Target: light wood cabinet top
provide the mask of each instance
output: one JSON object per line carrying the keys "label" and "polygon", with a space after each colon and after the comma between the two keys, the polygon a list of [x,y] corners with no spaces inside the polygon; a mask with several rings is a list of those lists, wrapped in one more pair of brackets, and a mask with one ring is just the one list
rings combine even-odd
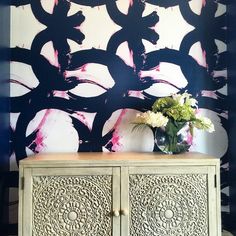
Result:
{"label": "light wood cabinet top", "polygon": [[169,155],[161,153],[157,153],[151,152],[147,153],[125,152],[108,153],[102,152],[87,152],[85,153],[82,152],[78,153],[64,153],[38,154],[24,159],[20,161],[21,165],[48,165],[52,164],[55,165],[59,165],[68,161],[71,165],[80,163],[85,164],[92,164],[94,163],[102,165],[107,165],[114,166],[117,164],[122,165],[135,163],[135,164],[139,163],[142,164],[144,163],[148,165],[159,164],[170,164],[176,165],[180,164],[183,165],[191,163],[197,165],[212,165],[219,164],[219,159],[212,156],[200,153],[193,152],[189,152],[182,154]]}

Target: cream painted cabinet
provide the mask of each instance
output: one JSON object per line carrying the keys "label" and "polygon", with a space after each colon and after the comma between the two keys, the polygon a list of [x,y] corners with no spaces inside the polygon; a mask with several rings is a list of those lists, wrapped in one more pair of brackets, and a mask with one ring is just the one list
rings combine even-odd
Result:
{"label": "cream painted cabinet", "polygon": [[20,185],[19,194],[20,198],[19,211],[19,236],[26,236],[134,236],[220,236],[220,208],[219,185],[219,160],[202,154],[192,153],[171,156],[148,153],[119,153],[114,154],[96,153],[82,153],[80,154],[62,154],[38,155],[26,159],[20,162]]}

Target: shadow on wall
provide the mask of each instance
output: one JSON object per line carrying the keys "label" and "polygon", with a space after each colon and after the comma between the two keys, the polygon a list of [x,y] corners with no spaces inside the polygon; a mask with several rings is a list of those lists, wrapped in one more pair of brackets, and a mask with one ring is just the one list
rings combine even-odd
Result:
{"label": "shadow on wall", "polygon": [[[4,5],[5,1],[1,1],[0,6],[0,148],[0,172],[4,167],[9,159],[9,110],[10,112],[9,105],[9,101],[10,91],[9,86],[10,66],[9,59],[10,57],[8,48],[10,44],[10,8]],[[6,168],[8,169],[8,165]]]}
{"label": "shadow on wall", "polygon": [[[16,225],[8,225],[8,203],[7,205],[9,194],[9,188],[12,178],[9,182],[9,169],[9,129],[10,125],[9,118],[9,98],[10,94],[9,85],[10,65],[9,60],[9,50],[8,50],[10,43],[10,8],[7,4],[5,0],[0,1],[0,229],[1,235],[11,235],[7,233],[17,234],[17,229]],[[16,186],[18,183],[18,178],[15,178]]]}
{"label": "shadow on wall", "polygon": [[228,32],[227,37],[228,35],[228,42],[227,46],[228,52],[228,59],[227,57],[228,65],[228,78],[229,84],[228,88],[229,98],[229,128],[230,126],[229,133],[229,168],[230,202],[230,212],[231,212],[228,224],[231,225],[233,235],[236,235],[236,177],[236,160],[235,156],[236,128],[235,120],[236,118],[236,105],[235,101],[236,93],[236,59],[235,61],[236,53],[236,5],[235,1],[231,1],[227,8],[227,12]]}

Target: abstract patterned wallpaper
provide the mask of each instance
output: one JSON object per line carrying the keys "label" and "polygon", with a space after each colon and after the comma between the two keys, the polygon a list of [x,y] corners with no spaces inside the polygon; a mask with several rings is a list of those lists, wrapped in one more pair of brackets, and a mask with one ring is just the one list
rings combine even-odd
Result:
{"label": "abstract patterned wallpaper", "polygon": [[[196,131],[192,150],[212,154],[222,159],[222,172],[227,172],[227,150],[228,144],[227,131],[227,90],[225,1],[203,0],[93,0],[12,0],[11,12],[12,16],[11,41],[12,54],[11,69],[11,125],[12,141],[11,170],[17,170],[17,162],[28,155],[40,152],[68,152],[101,151],[109,152],[130,151],[155,151],[153,132],[148,128],[142,131],[132,131],[132,122],[137,112],[148,110],[156,99],[178,91],[182,92],[186,90],[196,96],[199,103],[199,111],[213,120],[216,132],[210,134],[202,131]],[[222,188],[224,212],[228,212],[227,191],[227,183]]]}

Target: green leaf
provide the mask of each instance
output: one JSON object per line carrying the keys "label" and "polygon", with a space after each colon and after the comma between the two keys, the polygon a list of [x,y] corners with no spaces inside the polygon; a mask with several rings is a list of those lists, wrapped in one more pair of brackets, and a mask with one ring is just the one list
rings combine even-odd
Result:
{"label": "green leaf", "polygon": [[187,122],[178,122],[174,120],[172,120],[170,119],[167,124],[165,128],[167,134],[172,137],[177,136],[178,131],[183,128],[186,123]]}

